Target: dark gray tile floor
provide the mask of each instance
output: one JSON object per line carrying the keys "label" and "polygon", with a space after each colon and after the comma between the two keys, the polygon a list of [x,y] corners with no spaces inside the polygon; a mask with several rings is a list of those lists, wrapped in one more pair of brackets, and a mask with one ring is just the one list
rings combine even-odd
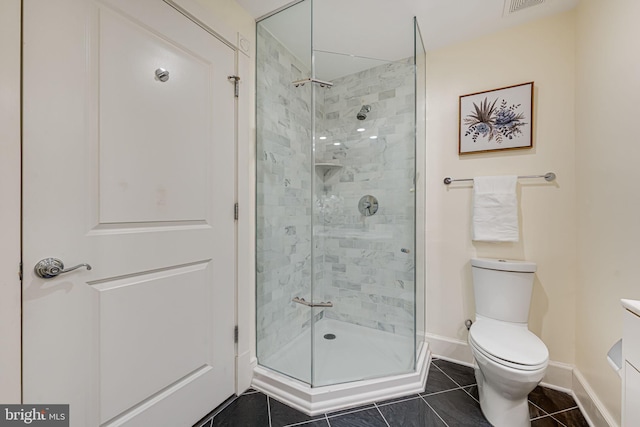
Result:
{"label": "dark gray tile floor", "polygon": [[[425,392],[387,401],[382,401],[352,409],[310,417],[255,390],[250,390],[240,396],[230,399],[198,423],[194,427],[366,427],[452,427],[465,426],[476,427],[491,426],[482,414],[478,401],[478,395],[473,369],[468,367],[442,360],[434,359],[431,363]],[[589,427],[573,398],[568,394],[538,386],[529,396],[529,409],[532,427]]]}

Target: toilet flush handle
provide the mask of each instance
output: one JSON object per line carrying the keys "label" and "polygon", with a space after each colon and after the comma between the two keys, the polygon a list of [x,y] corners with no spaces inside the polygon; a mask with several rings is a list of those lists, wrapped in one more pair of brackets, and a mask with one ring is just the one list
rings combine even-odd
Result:
{"label": "toilet flush handle", "polygon": [[469,329],[470,331],[470,327],[471,327],[473,323],[471,319],[466,319],[464,323],[468,331]]}

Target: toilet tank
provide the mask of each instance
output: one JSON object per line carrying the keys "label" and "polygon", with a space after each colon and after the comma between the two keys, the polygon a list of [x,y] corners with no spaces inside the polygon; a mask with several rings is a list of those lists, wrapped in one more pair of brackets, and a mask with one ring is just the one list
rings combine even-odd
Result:
{"label": "toilet tank", "polygon": [[476,258],[471,260],[474,291],[476,309],[476,313],[485,317],[508,322],[527,323],[528,319],[536,265],[534,262]]}

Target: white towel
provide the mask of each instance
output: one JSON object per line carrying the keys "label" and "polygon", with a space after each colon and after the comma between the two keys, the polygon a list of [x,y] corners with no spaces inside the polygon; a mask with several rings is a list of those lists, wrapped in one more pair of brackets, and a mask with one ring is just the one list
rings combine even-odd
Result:
{"label": "white towel", "polygon": [[472,237],[474,241],[497,242],[517,242],[519,238],[518,207],[516,190],[517,176],[487,176],[474,178],[474,195],[473,206]]}

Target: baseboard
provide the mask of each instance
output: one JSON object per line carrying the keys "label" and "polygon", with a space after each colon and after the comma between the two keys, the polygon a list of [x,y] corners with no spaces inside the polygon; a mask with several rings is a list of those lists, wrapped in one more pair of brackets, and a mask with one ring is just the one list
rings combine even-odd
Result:
{"label": "baseboard", "polygon": [[577,368],[573,368],[573,395],[581,410],[590,425],[596,427],[619,427],[619,425],[605,407],[599,399],[584,377]]}
{"label": "baseboard", "polygon": [[541,382],[541,385],[553,389],[571,394],[573,389],[573,365],[553,361],[549,361],[546,373]]}
{"label": "baseboard", "polygon": [[255,367],[252,387],[299,411],[311,416],[359,406],[381,400],[385,400],[417,393],[423,391],[426,383],[430,361],[430,355],[428,344],[424,343],[420,346],[416,372],[394,376],[312,388],[306,384],[260,366]]}
{"label": "baseboard", "polygon": [[[431,334],[427,334],[426,338],[434,356],[438,358],[467,366],[473,366],[474,362],[471,350],[467,342]],[[542,381],[542,385],[554,389],[568,393],[572,392],[573,370],[573,366],[558,362],[550,361],[545,376]]]}
{"label": "baseboard", "polygon": [[434,356],[442,359],[469,366],[473,366],[474,361],[471,351],[466,341],[459,340],[428,333],[425,335],[425,339],[429,344],[429,348]]}
{"label": "baseboard", "polygon": [[236,356],[236,391],[237,395],[240,395],[250,387],[253,376],[253,371],[257,364],[257,360],[254,356],[252,359],[250,350]]}

